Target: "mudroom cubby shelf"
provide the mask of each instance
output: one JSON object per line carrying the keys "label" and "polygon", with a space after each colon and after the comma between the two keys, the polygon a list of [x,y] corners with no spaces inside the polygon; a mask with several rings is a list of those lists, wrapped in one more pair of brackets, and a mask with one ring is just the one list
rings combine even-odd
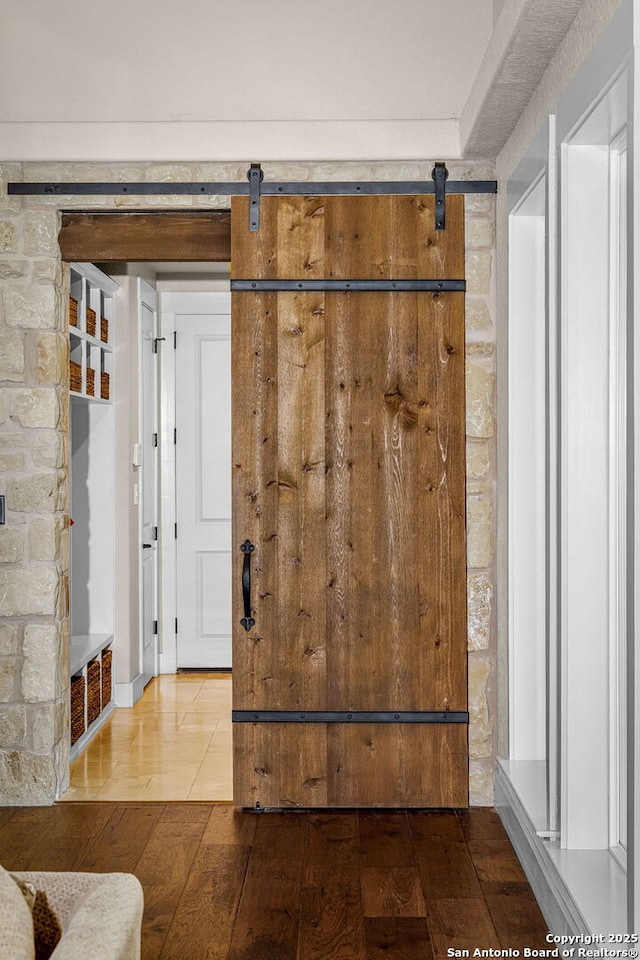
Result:
{"label": "mudroom cubby shelf", "polygon": [[[76,758],[114,709],[111,679],[111,659],[114,646],[114,577],[115,555],[114,511],[115,499],[115,411],[113,400],[115,297],[118,285],[92,264],[73,264],[70,269],[70,289],[69,326],[71,373],[70,435],[71,455],[71,633],[71,759]],[[102,672],[108,682],[102,695]]]}
{"label": "mudroom cubby shelf", "polygon": [[116,709],[113,697],[112,664],[112,648],[113,638],[112,634],[98,635],[74,635],[71,644],[71,706],[72,740],[70,758],[75,759]]}
{"label": "mudroom cubby shelf", "polygon": [[111,403],[113,378],[113,340],[115,295],[118,284],[91,264],[72,264],[70,270],[69,326],[70,348],[70,387],[72,396],[98,403]]}

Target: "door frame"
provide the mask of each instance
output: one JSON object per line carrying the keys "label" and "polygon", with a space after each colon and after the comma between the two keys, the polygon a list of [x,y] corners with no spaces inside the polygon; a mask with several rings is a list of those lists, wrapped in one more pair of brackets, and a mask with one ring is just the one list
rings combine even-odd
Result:
{"label": "door frame", "polygon": [[[159,654],[158,627],[150,642],[153,647],[153,668],[150,674],[145,673],[145,611],[144,544],[144,501],[147,482],[145,474],[152,471],[151,484],[154,496],[153,517],[156,534],[155,542],[151,536],[153,556],[153,619],[158,624],[159,598],[159,467],[157,446],[153,450],[151,465],[145,462],[145,394],[143,350],[145,346],[142,322],[143,305],[152,310],[154,319],[151,343],[155,345],[155,340],[158,336],[159,308],[157,292],[145,278],[137,277],[135,283],[138,318],[138,436],[139,460],[142,472],[138,479],[138,487],[140,508],[138,512],[138,574],[139,596],[138,610],[140,645],[140,670],[144,687],[158,674]],[[159,382],[157,357],[154,349],[152,394],[151,399],[152,408],[149,412],[153,434],[158,430],[158,394]]]}
{"label": "door frame", "polygon": [[[151,211],[141,214],[136,212],[123,216],[104,211],[83,214],[87,221],[84,235],[87,246],[82,248],[82,256],[74,249],[73,258],[109,260],[132,260],[134,256],[128,251],[127,243],[129,235],[133,236],[134,220],[138,230],[148,231],[151,219],[155,220],[164,217],[168,222],[173,214],[167,211]],[[150,247],[142,257],[139,253],[136,260],[174,260],[179,257],[179,251],[176,245],[179,241],[169,238],[165,233],[158,248]],[[107,225],[115,224],[116,216],[119,221],[117,231],[120,242],[117,246],[102,245],[101,247],[91,246],[90,237],[100,237],[103,223]],[[213,243],[213,251],[209,236],[209,244],[204,255],[199,256],[197,251],[188,258],[193,261],[214,262],[228,262],[228,254],[220,255],[221,247]],[[471,182],[464,183],[465,188],[459,192],[484,193],[495,193],[495,182],[478,182],[471,186]],[[65,224],[74,216],[79,216],[75,213],[63,213],[63,231],[60,236],[60,244],[63,260],[70,261],[69,251],[72,247],[66,245],[64,237]],[[198,215],[188,212],[187,218],[194,218],[193,230],[202,235],[207,236],[207,224],[202,220],[198,223],[195,219]],[[161,671],[170,669],[169,656],[170,650],[163,651]],[[382,182],[376,182],[375,194],[387,192],[383,187]],[[304,181],[302,192],[306,192],[314,186]],[[224,211],[227,221],[228,228],[230,228],[230,217],[228,211]],[[171,523],[170,518],[163,513],[162,520]],[[185,217],[185,211],[180,211],[176,216]],[[468,341],[468,328],[464,338]],[[161,615],[165,616],[167,612],[164,608]],[[453,187],[454,183],[449,183],[448,187]],[[166,429],[166,420],[162,428]],[[163,562],[168,558],[163,555]],[[401,192],[392,190],[388,192]],[[165,413],[163,405],[162,413]]]}

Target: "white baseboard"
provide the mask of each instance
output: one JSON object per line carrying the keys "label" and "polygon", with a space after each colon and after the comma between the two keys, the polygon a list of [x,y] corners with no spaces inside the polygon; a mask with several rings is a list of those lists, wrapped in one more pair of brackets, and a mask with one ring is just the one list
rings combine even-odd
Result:
{"label": "white baseboard", "polygon": [[625,871],[608,849],[562,849],[558,840],[544,840],[535,830],[544,830],[544,823],[536,824],[528,811],[540,806],[530,788],[530,779],[522,776],[523,763],[516,764],[499,759],[496,772],[496,806],[551,931],[558,934],[600,934],[604,931],[619,933],[629,932],[627,917],[627,879]]}
{"label": "white baseboard", "polygon": [[115,692],[114,699],[117,707],[131,707],[141,698],[144,689],[143,674],[138,674],[130,683],[115,683]]}
{"label": "white baseboard", "polygon": [[160,653],[159,657],[158,672],[159,675],[170,674],[175,674],[177,671],[177,667],[176,648],[174,643],[171,651]]}
{"label": "white baseboard", "polygon": [[538,903],[550,930],[555,934],[577,935],[591,933],[588,926],[548,852],[549,842],[540,838],[506,773],[498,762],[496,770],[495,787],[495,806],[523,868]]}

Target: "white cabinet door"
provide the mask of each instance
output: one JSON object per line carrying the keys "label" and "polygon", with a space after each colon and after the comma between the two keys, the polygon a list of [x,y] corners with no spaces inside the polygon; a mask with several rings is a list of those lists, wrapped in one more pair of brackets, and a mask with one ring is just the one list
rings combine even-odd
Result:
{"label": "white cabinet door", "polygon": [[141,442],[140,513],[140,566],[142,638],[142,672],[145,686],[157,673],[158,646],[157,641],[157,531],[158,517],[157,500],[158,478],[157,449],[157,390],[155,341],[157,325],[157,293],[146,281],[138,279],[138,294],[140,334],[140,433]]}
{"label": "white cabinet door", "polygon": [[177,544],[177,668],[231,668],[231,469],[230,446],[231,432],[230,293],[211,293],[206,296],[204,312],[175,314],[176,336],[176,418],[177,432],[176,455]]}

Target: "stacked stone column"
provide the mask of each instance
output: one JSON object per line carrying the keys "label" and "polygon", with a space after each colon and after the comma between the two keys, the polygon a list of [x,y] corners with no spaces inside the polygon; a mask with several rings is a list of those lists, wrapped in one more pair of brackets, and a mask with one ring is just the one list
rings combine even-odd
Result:
{"label": "stacked stone column", "polygon": [[467,484],[467,532],[468,600],[470,803],[475,804],[492,803],[496,739],[496,645],[492,627],[492,608],[495,568],[495,496],[496,474],[495,425],[495,331],[494,316],[495,198],[486,194],[466,197],[466,332]]}
{"label": "stacked stone column", "polygon": [[[62,291],[62,272],[57,239],[59,219],[56,211],[23,210],[21,202],[0,195],[0,492],[6,496],[6,523],[0,529],[0,799],[4,803],[49,803],[65,788],[68,776],[68,488],[68,352]],[[2,169],[3,182],[21,172],[12,165]]]}

